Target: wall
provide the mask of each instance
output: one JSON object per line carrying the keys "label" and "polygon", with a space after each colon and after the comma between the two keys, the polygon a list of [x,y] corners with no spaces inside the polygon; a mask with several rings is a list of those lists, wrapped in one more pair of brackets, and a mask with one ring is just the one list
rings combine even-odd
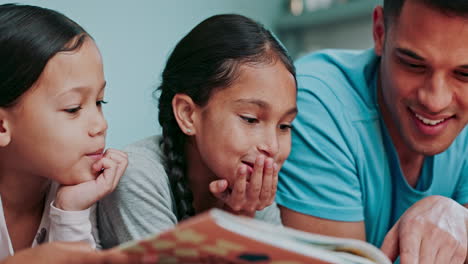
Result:
{"label": "wall", "polygon": [[[293,58],[298,58],[314,50],[329,48],[360,49],[369,48],[373,46],[372,30],[372,15],[374,7],[381,4],[381,0],[345,0],[338,1],[328,8],[316,10],[310,12],[304,11],[300,16],[294,16],[289,14],[285,14],[280,17],[277,24],[279,28],[279,35],[285,45],[288,49]],[[306,2],[312,2],[312,0]]]}
{"label": "wall", "polygon": [[[107,82],[106,99],[110,103],[104,106],[106,117],[109,123],[107,145],[118,148],[144,137],[161,132],[157,120],[157,105],[152,97],[152,93],[159,83],[160,75],[168,55],[177,42],[181,38],[195,25],[211,15],[223,13],[239,13],[250,17],[270,27],[274,25],[275,20],[281,12],[282,0],[172,0],[168,1],[152,0],[125,1],[121,0],[103,0],[99,1],[87,0],[74,1],[68,0],[55,0],[39,1],[28,0],[16,2],[42,6],[62,12],[83,26],[94,38],[103,55],[105,72]],[[1,5],[9,1],[0,1]]]}

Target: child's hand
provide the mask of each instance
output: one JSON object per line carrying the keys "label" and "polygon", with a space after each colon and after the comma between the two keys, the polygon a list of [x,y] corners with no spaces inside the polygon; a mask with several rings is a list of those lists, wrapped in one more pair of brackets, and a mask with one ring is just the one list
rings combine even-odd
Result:
{"label": "child's hand", "polygon": [[211,182],[209,187],[214,196],[223,201],[225,205],[225,209],[234,213],[253,216],[257,210],[261,210],[273,203],[276,192],[278,180],[278,165],[274,163],[272,158],[266,158],[262,154],[256,158],[256,160],[249,180],[248,177],[248,166],[244,164],[240,165],[237,170],[236,180],[233,185],[232,190],[228,189],[228,182],[224,179]]}
{"label": "child's hand", "polygon": [[39,264],[93,264],[112,263],[116,264],[153,263],[157,263],[157,256],[147,256],[139,254],[129,254],[119,250],[115,249],[100,251],[95,250],[85,243],[55,242],[50,243],[46,243],[39,246],[18,251],[15,255],[7,258],[0,262],[0,264],[34,263]]}
{"label": "child's hand", "polygon": [[92,181],[83,182],[83,183],[71,186],[60,186],[57,192],[56,199],[54,204],[57,208],[68,211],[80,211],[88,208],[115,189],[128,164],[128,157],[126,153],[115,149],[107,149],[102,158],[92,165],[92,169],[97,173],[100,173],[96,179]]}

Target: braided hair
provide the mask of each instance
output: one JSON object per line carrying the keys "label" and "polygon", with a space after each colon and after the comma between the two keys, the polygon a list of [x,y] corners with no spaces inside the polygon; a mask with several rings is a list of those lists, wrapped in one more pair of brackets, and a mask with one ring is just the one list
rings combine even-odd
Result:
{"label": "braided hair", "polygon": [[155,92],[155,97],[160,91],[159,102],[159,122],[162,128],[162,137],[160,142],[165,170],[168,175],[176,206],[177,217],[179,221],[193,216],[195,212],[193,205],[193,196],[187,175],[187,162],[185,148],[187,137],[180,129],[173,113],[172,100],[176,94],[185,94],[192,98],[194,103],[201,107],[206,105],[211,95],[216,91],[230,86],[239,75],[239,68],[244,64],[264,64],[281,61],[292,75],[295,76],[295,69],[292,62],[285,49],[271,33],[260,24],[244,16],[233,14],[213,16],[203,21],[190,31],[175,47],[170,55],[163,71],[161,84]]}

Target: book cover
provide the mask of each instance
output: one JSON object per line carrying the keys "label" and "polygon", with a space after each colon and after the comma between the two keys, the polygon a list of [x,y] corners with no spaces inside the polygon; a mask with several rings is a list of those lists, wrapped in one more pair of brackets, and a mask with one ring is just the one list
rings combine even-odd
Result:
{"label": "book cover", "polygon": [[120,246],[122,250],[137,252],[154,252],[158,254],[160,263],[229,263],[244,264],[255,263],[262,264],[266,263],[277,264],[326,264],[331,263],[354,264],[387,264],[391,263],[383,253],[373,246],[363,241],[330,237],[312,234],[284,227],[275,226],[261,221],[245,217],[233,215],[217,209],[210,210],[180,223],[172,229],[156,235],[137,241],[131,241]]}

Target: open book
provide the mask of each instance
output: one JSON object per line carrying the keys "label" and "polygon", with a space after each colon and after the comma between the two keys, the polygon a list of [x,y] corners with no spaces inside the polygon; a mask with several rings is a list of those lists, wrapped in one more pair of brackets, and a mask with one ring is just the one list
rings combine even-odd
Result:
{"label": "open book", "polygon": [[234,263],[245,264],[249,263],[296,264],[332,263],[349,264],[391,264],[387,257],[378,249],[372,245],[360,240],[337,238],[307,233],[289,228],[275,226],[255,219],[234,215],[214,208],[207,212],[198,215],[180,223],[171,230],[141,240],[128,242],[120,246],[121,250],[137,252],[157,252],[161,263]]}

